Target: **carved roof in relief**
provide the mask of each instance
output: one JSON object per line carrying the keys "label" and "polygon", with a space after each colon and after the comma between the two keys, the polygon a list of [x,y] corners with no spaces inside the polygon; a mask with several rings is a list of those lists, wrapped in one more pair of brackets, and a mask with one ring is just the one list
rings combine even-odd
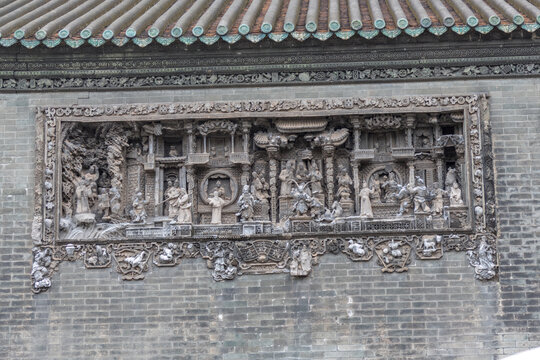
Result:
{"label": "carved roof in relief", "polygon": [[177,41],[188,45],[198,41],[210,45],[220,40],[233,44],[243,38],[256,43],[267,37],[276,42],[291,37],[300,42],[312,37],[323,41],[334,36],[345,40],[355,36],[360,36],[369,40],[380,34],[393,39],[402,33],[415,37],[425,32],[439,36],[450,30],[461,36],[473,30],[485,34],[496,28],[508,33],[520,28],[534,33],[540,25],[540,3],[536,0],[441,0],[383,1],[361,0],[330,0],[319,5],[319,1],[293,0],[286,2],[274,0],[56,0],[0,0],[0,45],[10,46],[18,42],[25,47],[32,48],[42,43],[48,47],[54,47],[63,42],[75,48],[87,42],[94,46],[101,46],[108,41],[120,47],[131,41],[142,47],[156,41],[165,46]]}
{"label": "carved roof in relief", "polygon": [[281,132],[286,133],[304,132],[317,131],[321,131],[325,129],[328,122],[328,119],[281,119],[277,120],[275,124],[277,129]]}

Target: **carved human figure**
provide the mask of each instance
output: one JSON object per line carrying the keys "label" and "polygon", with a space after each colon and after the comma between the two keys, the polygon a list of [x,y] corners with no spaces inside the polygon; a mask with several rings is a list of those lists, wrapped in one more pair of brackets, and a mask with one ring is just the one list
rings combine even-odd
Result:
{"label": "carved human figure", "polygon": [[308,182],[310,179],[310,175],[304,161],[299,161],[297,166],[296,173],[296,178],[297,182]]}
{"label": "carved human figure", "polygon": [[237,203],[239,207],[239,211],[235,214],[240,218],[240,222],[252,221],[253,219],[254,208],[255,200],[254,196],[250,193],[250,189],[249,185],[244,185],[242,194],[240,196]]}
{"label": "carved human figure", "polygon": [[89,200],[93,195],[90,182],[84,177],[78,181],[75,188],[75,192],[76,206],[75,214],[86,214],[91,212],[90,206],[89,204]]}
{"label": "carved human figure", "polygon": [[296,216],[305,216],[310,209],[313,199],[307,192],[307,188],[308,184],[306,183],[299,183],[294,189],[291,193],[295,201],[293,205],[292,211],[296,213]]}
{"label": "carved human figure", "polygon": [[258,201],[262,203],[267,203],[270,196],[268,192],[269,186],[264,177],[254,170],[252,173],[253,178],[252,185],[252,192],[256,199]]}
{"label": "carved human figure", "polygon": [[338,188],[337,195],[340,199],[341,201],[346,200],[350,200],[351,190],[351,186],[353,183],[353,181],[349,175],[346,169],[347,168],[342,168],[339,175],[337,176],[338,182]]}
{"label": "carved human figure", "polygon": [[393,197],[398,200],[399,200],[400,204],[400,208],[398,214],[396,215],[401,216],[410,209],[412,204],[411,195],[408,189],[408,186],[400,186],[398,193]]}
{"label": "carved human figure", "polygon": [[297,249],[293,251],[290,267],[290,274],[293,276],[306,276],[310,273],[312,264],[311,263],[311,259],[312,257],[310,252],[306,245],[302,245],[302,248]]}
{"label": "carved human figure", "polygon": [[285,168],[281,170],[279,177],[280,182],[281,180],[280,195],[283,196],[289,196],[291,195],[292,185],[294,179],[293,162],[292,160],[288,160]]}
{"label": "carved human figure", "polygon": [[110,217],[110,201],[109,194],[107,190],[107,189],[102,188],[99,190],[98,201],[98,209],[99,211],[102,215],[102,219],[106,220],[111,218]]}
{"label": "carved human figure", "polygon": [[211,224],[221,224],[222,222],[221,216],[222,214],[222,210],[226,202],[220,195],[219,190],[213,190],[215,191],[211,194],[213,195],[207,199],[208,202],[212,207]]}
{"label": "carved human figure", "polygon": [[110,203],[110,207],[111,213],[115,215],[119,215],[120,214],[121,206],[121,196],[117,188],[118,187],[112,186],[109,190]]}
{"label": "carved human figure", "polygon": [[324,192],[321,184],[322,177],[323,178],[321,173],[315,160],[314,159],[311,163],[311,167],[310,171],[309,176],[311,183],[311,191],[313,195],[316,195]]}
{"label": "carved human figure", "polygon": [[373,213],[371,203],[371,197],[374,193],[374,190],[370,189],[368,186],[367,182],[363,181],[363,186],[359,193],[361,202],[361,211],[360,216],[366,218],[373,218]]}
{"label": "carved human figure", "polygon": [[470,250],[467,252],[469,259],[469,264],[475,268],[476,278],[483,280],[488,280],[492,278],[496,275],[495,251],[493,248],[487,241],[485,236],[482,236],[481,241],[478,247],[477,251]]}
{"label": "carved human figure", "polygon": [[130,216],[133,223],[144,223],[147,218],[147,213],[145,207],[146,204],[148,204],[148,200],[144,200],[141,192],[139,191],[134,196],[132,204],[132,208],[130,212]]}
{"label": "carved human figure", "polygon": [[436,184],[434,192],[434,197],[432,201],[432,214],[435,215],[442,215],[444,207],[444,197],[447,193],[446,191],[441,188]]}
{"label": "carved human figure", "polygon": [[399,185],[396,180],[395,177],[395,173],[391,171],[388,175],[388,179],[384,181],[382,185],[381,186],[384,191],[384,198],[385,202],[396,202],[396,196],[399,191]]}
{"label": "carved human figure", "polygon": [[168,180],[167,185],[167,189],[165,193],[165,200],[168,205],[168,217],[175,220],[178,215],[179,209],[179,205],[178,200],[180,196],[180,188],[174,185],[172,180]]}
{"label": "carved human figure", "polygon": [[332,207],[332,217],[335,219],[341,217],[343,214],[343,209],[340,203],[337,200],[333,202]]}
{"label": "carved human figure", "polygon": [[178,152],[175,146],[171,145],[169,149],[169,151],[168,156],[171,157],[178,157]]}
{"label": "carved human figure", "polygon": [[183,188],[179,188],[180,195],[177,200],[178,210],[178,218],[177,223],[192,223],[192,216],[191,211],[192,203],[190,202],[190,198],[188,192]]}
{"label": "carved human figure", "polygon": [[222,185],[221,181],[219,180],[218,179],[213,190],[216,191],[218,191],[220,197],[225,195],[225,189]]}
{"label": "carved human figure", "polygon": [[374,191],[373,195],[373,199],[375,203],[381,202],[381,192],[382,194],[381,188],[381,184],[379,179],[378,176],[375,176],[373,180],[373,191]]}
{"label": "carved human figure", "polygon": [[447,172],[445,180],[445,189],[448,191],[452,187],[454,182],[457,182],[457,176],[456,169],[451,167],[450,167]]}
{"label": "carved human figure", "polygon": [[478,249],[478,254],[479,268],[483,270],[489,270],[493,269],[495,265],[493,257],[494,252],[490,245],[487,242],[485,236],[483,236]]}
{"label": "carved human figure", "polygon": [[413,195],[414,207],[414,212],[420,212],[420,210],[423,212],[430,212],[431,210],[427,202],[427,197],[429,196],[429,192],[423,181],[420,177],[416,177],[416,183],[414,187],[409,184],[409,192]]}
{"label": "carved human figure", "polygon": [[451,187],[449,196],[450,198],[450,206],[459,206],[463,205],[462,193],[457,182],[454,182]]}

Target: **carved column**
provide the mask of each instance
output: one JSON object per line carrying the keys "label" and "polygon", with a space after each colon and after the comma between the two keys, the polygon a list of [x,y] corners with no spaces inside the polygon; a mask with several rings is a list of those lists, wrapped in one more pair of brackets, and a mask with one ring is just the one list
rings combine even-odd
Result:
{"label": "carved column", "polygon": [[360,211],[360,199],[359,194],[361,187],[359,175],[360,167],[361,163],[357,160],[353,160],[357,157],[355,153],[360,150],[360,138],[361,134],[360,125],[360,117],[354,117],[350,120],[353,126],[354,142],[354,150],[351,161],[352,165],[354,186],[354,197],[356,213]]}
{"label": "carved column", "polygon": [[352,161],[353,170],[354,192],[354,196],[356,213],[359,213],[360,209],[360,199],[359,195],[360,191],[360,181],[359,174],[360,166],[360,162],[356,161]]}
{"label": "carved column", "polygon": [[323,145],[323,154],[325,161],[326,184],[327,188],[327,204],[330,209],[334,201],[334,153],[335,147],[332,145]]}
{"label": "carved column", "polygon": [[271,219],[272,223],[277,223],[277,209],[278,205],[277,198],[278,200],[277,190],[277,186],[278,164],[277,157],[280,149],[276,146],[269,146],[266,148],[269,159],[269,183],[271,199]]}
{"label": "carved column", "polygon": [[409,114],[406,116],[407,136],[407,147],[413,147],[412,130],[414,126],[415,122],[415,115],[413,114]]}
{"label": "carved column", "polygon": [[361,133],[360,128],[360,122],[359,117],[355,117],[351,119],[351,122],[353,126],[354,130],[354,150],[359,150],[360,148],[360,137]]}
{"label": "carved column", "polygon": [[407,162],[407,164],[409,170],[409,183],[410,185],[414,186],[415,182],[415,170],[414,163],[411,161]]}
{"label": "carved column", "polygon": [[444,188],[444,184],[443,180],[444,174],[444,163],[442,158],[438,158],[436,159],[437,173],[437,180],[441,188]]}
{"label": "carved column", "polygon": [[163,215],[161,211],[162,207],[159,203],[161,202],[163,198],[162,183],[161,181],[163,170],[161,167],[156,167],[155,169],[154,186],[154,215],[157,216]]}
{"label": "carved column", "polygon": [[193,123],[191,122],[186,122],[185,127],[186,131],[188,135],[188,154],[190,154],[194,152],[194,148],[193,129]]}
{"label": "carved column", "polygon": [[195,172],[193,166],[186,166],[187,187],[187,191],[190,197],[190,198],[192,205],[191,209],[192,217],[192,223],[196,223],[198,219],[195,218],[195,214],[198,207],[197,202],[197,197],[195,189],[196,189],[195,178],[194,174]]}
{"label": "carved column", "polygon": [[243,151],[244,153],[248,153],[249,149],[249,134],[251,126],[249,122],[245,121],[242,123],[243,135]]}

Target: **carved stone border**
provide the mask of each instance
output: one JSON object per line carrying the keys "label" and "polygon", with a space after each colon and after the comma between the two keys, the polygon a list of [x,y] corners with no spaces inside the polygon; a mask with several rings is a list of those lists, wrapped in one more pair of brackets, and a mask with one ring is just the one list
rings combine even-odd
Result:
{"label": "carved stone border", "polygon": [[128,52],[113,48],[108,48],[105,55],[96,53],[90,49],[80,49],[60,52],[44,49],[22,52],[7,49],[0,57],[0,92],[24,91],[113,90],[144,88],[183,88],[229,86],[247,86],[355,83],[390,81],[405,81],[486,78],[531,77],[540,75],[540,49],[529,39],[513,39],[469,42],[418,43],[383,45],[373,47],[352,43],[345,47],[341,42],[331,42],[324,52],[317,46],[304,45],[300,52],[296,46],[293,50],[286,46],[279,48],[254,48],[250,46],[239,47],[243,56],[226,47],[219,47],[198,52],[187,52],[177,47],[169,48],[164,53],[159,47],[154,49],[158,55],[148,58],[148,49]]}
{"label": "carved stone border", "polygon": [[[369,260],[375,254],[384,272],[405,271],[412,257],[424,260],[441,258],[445,251],[469,251],[469,259],[478,279],[488,280],[496,276],[497,261],[495,249],[497,229],[493,163],[487,95],[474,94],[463,96],[414,96],[394,98],[352,98],[236,101],[228,102],[199,102],[187,103],[42,107],[37,109],[37,146],[35,215],[32,234],[35,246],[32,273],[32,290],[37,293],[46,290],[51,286],[50,275],[61,261],[72,261],[82,257],[89,268],[109,267],[113,258],[124,280],[142,279],[152,263],[158,266],[174,266],[184,257],[201,257],[207,260],[215,280],[227,280],[246,273],[288,272],[295,276],[306,276],[311,270],[311,265],[316,265],[318,257],[328,252],[345,254],[354,261]],[[313,236],[293,240],[245,240],[261,252],[261,259],[267,258],[273,245],[260,242],[273,241],[281,257],[268,264],[261,260],[246,264],[237,243],[225,239],[218,241],[156,243],[151,241],[132,243],[110,241],[110,245],[88,244],[62,244],[56,241],[60,204],[56,179],[60,176],[59,149],[62,140],[61,121],[97,122],[112,121],[152,121],[172,119],[280,117],[419,112],[445,112],[462,110],[470,150],[470,164],[472,210],[476,216],[472,230],[453,234],[446,233],[432,234],[430,249],[425,249],[427,243],[417,234],[381,235],[365,238],[359,233],[347,238],[339,234],[332,238],[318,238]],[[303,261],[310,256],[311,262]]]}

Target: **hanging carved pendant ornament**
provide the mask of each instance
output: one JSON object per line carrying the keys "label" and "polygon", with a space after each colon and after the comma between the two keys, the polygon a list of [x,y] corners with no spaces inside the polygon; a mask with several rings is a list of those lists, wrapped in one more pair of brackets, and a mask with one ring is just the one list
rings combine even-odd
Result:
{"label": "hanging carved pendant ornament", "polygon": [[178,266],[184,258],[204,258],[216,282],[247,274],[286,273],[296,277],[308,276],[324,253],[343,254],[353,261],[369,261],[373,256],[383,272],[406,272],[413,259],[437,260],[449,251],[467,251],[478,279],[486,280],[497,276],[495,193],[488,106],[486,96],[473,95],[449,97],[356,98],[100,106],[45,107],[37,109],[37,159],[32,286],[34,292],[46,291],[51,285],[51,276],[60,262],[82,260],[88,269],[114,266],[123,280],[140,280],[153,267]]}

